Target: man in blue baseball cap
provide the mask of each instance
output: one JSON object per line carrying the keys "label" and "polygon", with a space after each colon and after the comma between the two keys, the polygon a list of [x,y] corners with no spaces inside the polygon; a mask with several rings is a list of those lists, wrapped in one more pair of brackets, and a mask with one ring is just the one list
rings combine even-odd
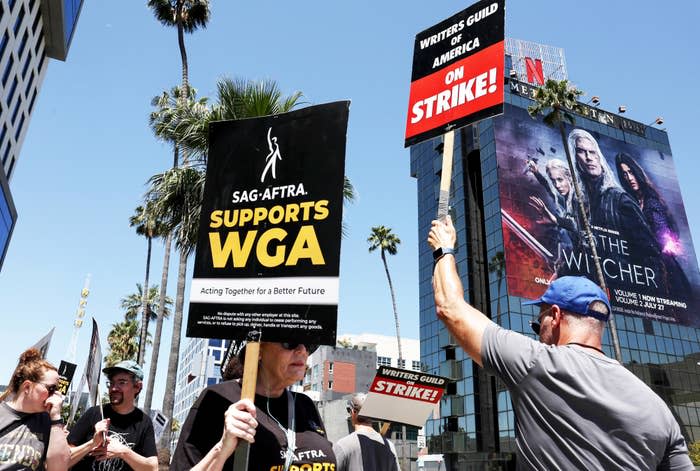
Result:
{"label": "man in blue baseball cap", "polygon": [[427,240],[434,251],[435,265],[433,284],[437,316],[473,360],[488,371],[500,377],[510,391],[516,420],[517,469],[575,469],[694,470],[678,424],[665,403],[643,382],[615,360],[607,357],[602,349],[603,330],[612,310],[607,296],[596,284],[585,278],[567,276],[553,280],[541,297],[528,303],[539,306],[538,318],[530,322],[534,332],[539,335],[539,342],[519,333],[501,328],[464,300],[462,283],[457,272],[455,258],[456,231],[449,216],[433,223]]}
{"label": "man in blue baseball cap", "polygon": [[71,429],[68,438],[71,454],[70,466],[76,470],[93,471],[103,469],[113,469],[147,471],[154,471],[158,470],[157,451],[153,426],[151,418],[135,406],[135,400],[142,388],[144,375],[141,366],[133,360],[124,360],[102,369],[108,379],[107,384],[110,404],[92,407],[85,412]]}

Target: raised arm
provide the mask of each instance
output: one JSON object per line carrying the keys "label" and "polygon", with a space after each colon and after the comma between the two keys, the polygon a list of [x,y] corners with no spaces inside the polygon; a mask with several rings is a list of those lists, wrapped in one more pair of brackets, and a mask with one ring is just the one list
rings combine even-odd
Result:
{"label": "raised arm", "polygon": [[[48,471],[64,471],[68,469],[70,454],[69,448],[66,439],[66,434],[62,423],[57,423],[51,425],[46,457],[45,468]],[[45,406],[51,420],[58,421],[61,419],[61,408],[63,401],[63,396],[56,392],[47,398]]]}
{"label": "raised arm", "polygon": [[[436,263],[433,278],[434,299],[438,318],[443,321],[449,331],[473,360],[482,366],[481,353],[481,346],[483,334],[486,327],[491,321],[483,314],[465,301],[463,295],[463,287],[457,271],[454,255],[448,254],[442,256]],[[448,215],[444,221],[433,220],[427,241],[433,250],[440,248],[454,248],[456,240],[456,232],[450,217]]]}

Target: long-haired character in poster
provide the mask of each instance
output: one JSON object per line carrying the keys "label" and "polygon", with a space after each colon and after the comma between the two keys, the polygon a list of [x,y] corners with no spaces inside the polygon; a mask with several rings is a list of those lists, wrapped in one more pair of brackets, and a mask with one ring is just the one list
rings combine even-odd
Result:
{"label": "long-haired character in poster", "polygon": [[608,285],[614,309],[619,313],[693,326],[700,325],[696,310],[700,281],[695,254],[671,156],[660,151],[638,146],[589,130],[573,127],[566,127],[567,145],[574,163],[573,173],[569,168],[559,132],[530,117],[524,109],[509,107],[506,115],[495,119],[496,149],[499,167],[499,180],[509,294],[534,298],[555,277],[572,274],[586,276],[596,281],[596,270],[574,188],[574,179],[581,190],[585,215],[591,226],[600,264]]}

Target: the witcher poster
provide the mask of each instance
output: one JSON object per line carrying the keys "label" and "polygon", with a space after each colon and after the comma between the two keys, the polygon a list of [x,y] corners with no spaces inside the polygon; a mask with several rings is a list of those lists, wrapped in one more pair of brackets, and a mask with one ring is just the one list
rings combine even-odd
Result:
{"label": "the witcher poster", "polygon": [[[585,275],[596,282],[597,276],[591,244],[595,244],[600,267],[608,284],[612,305],[616,313],[696,327],[700,325],[698,306],[700,282],[696,257],[671,155],[659,150],[622,141],[622,132],[615,139],[599,132],[604,127],[589,129],[566,125],[564,136],[574,164],[574,172],[570,171],[561,135],[558,128],[549,127],[520,108],[508,106],[506,114],[495,119],[495,134],[508,286],[510,295],[532,298],[539,296],[550,281],[563,275]],[[587,239],[581,205],[591,226],[593,242]],[[576,184],[582,196],[581,201],[576,197]]]}

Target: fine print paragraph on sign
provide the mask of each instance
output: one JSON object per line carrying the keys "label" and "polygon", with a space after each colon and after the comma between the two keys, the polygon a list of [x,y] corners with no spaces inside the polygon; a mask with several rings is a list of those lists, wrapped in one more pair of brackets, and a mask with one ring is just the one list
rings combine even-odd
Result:
{"label": "fine print paragraph on sign", "polygon": [[247,328],[253,329],[260,328],[281,328],[293,330],[308,331],[319,330],[323,327],[314,319],[306,319],[295,313],[269,313],[247,312],[218,312],[214,314],[203,315],[198,322],[199,325],[210,327],[224,327]]}

